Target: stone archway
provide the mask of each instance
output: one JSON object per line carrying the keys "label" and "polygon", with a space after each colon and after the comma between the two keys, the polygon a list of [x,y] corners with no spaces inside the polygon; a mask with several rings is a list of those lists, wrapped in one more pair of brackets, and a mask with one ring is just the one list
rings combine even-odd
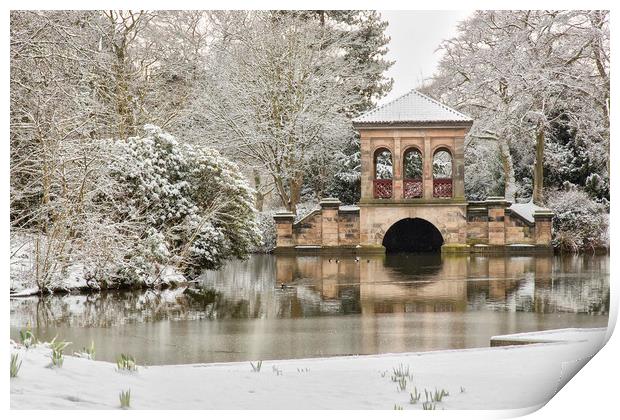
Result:
{"label": "stone archway", "polygon": [[419,218],[406,218],[398,221],[391,226],[386,232],[383,238],[382,244],[388,253],[407,252],[439,252],[444,242],[444,238],[437,227],[425,219]]}

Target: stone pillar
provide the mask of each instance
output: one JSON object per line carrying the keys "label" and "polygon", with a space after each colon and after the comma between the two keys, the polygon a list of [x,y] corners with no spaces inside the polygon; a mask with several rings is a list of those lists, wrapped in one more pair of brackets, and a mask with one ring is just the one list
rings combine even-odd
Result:
{"label": "stone pillar", "polygon": [[433,198],[433,180],[432,161],[433,159],[431,147],[431,139],[427,135],[424,139],[424,146],[422,151],[423,163],[423,199],[429,200]]}
{"label": "stone pillar", "polygon": [[401,143],[401,137],[394,137],[393,158],[393,194],[392,198],[398,201],[402,200],[403,196],[403,165]]}
{"label": "stone pillar", "polygon": [[371,151],[371,141],[370,137],[367,137],[362,134],[360,140],[360,148],[361,156],[360,160],[361,182],[361,200],[373,199],[373,189],[374,167],[374,158]]}
{"label": "stone pillar", "polygon": [[321,234],[322,236],[321,245],[330,247],[333,246],[338,246],[339,242],[338,217],[338,210],[341,203],[337,198],[325,198],[319,203],[321,207]]}
{"label": "stone pillar", "polygon": [[453,198],[457,200],[465,200],[464,187],[464,138],[454,138],[453,175]]}
{"label": "stone pillar", "polygon": [[276,248],[290,248],[296,246],[295,241],[293,235],[293,223],[295,217],[293,213],[287,212],[279,212],[274,215],[274,219],[276,224]]}
{"label": "stone pillar", "polygon": [[552,219],[554,214],[551,210],[545,209],[541,210],[537,210],[534,212],[535,228],[535,241],[536,245],[541,246],[552,247]]}
{"label": "stone pillar", "polygon": [[486,201],[488,210],[488,245],[498,245],[502,246],[506,244],[505,237],[505,209],[509,203],[502,197],[488,197]]}

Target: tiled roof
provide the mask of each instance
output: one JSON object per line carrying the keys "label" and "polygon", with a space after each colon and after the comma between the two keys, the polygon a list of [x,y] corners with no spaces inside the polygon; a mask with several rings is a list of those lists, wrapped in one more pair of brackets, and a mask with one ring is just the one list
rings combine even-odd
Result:
{"label": "tiled roof", "polygon": [[407,93],[388,103],[369,111],[353,120],[354,123],[365,124],[398,123],[442,122],[472,122],[471,118],[415,90],[412,90]]}

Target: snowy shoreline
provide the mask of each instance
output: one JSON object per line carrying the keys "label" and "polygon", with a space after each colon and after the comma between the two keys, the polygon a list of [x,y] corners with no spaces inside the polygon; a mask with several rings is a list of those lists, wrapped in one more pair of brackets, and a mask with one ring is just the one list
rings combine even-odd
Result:
{"label": "snowy shoreline", "polygon": [[9,292],[10,298],[16,298],[40,295],[63,294],[85,294],[103,291],[171,289],[188,286],[195,283],[194,279],[190,279],[180,272],[178,268],[173,265],[155,264],[154,269],[143,281],[134,282],[126,281],[119,281],[109,285],[101,284],[94,280],[88,280],[92,275],[92,270],[83,263],[77,263],[67,264],[57,277],[42,286],[35,281],[36,275],[36,270],[35,242],[31,235],[22,233],[13,235],[10,242],[11,251],[10,262],[10,288]]}
{"label": "snowy shoreline", "polygon": [[[526,345],[394,354],[264,361],[259,372],[254,372],[249,362],[220,363],[139,367],[136,372],[119,372],[115,364],[65,355],[63,368],[49,368],[51,349],[44,344],[28,349],[11,342],[11,352],[19,354],[22,365],[17,377],[11,379],[11,409],[118,409],[120,391],[131,390],[131,409],[306,409],[421,409],[425,398],[425,391],[445,390],[450,394],[435,404],[435,409],[458,409],[533,410],[545,404],[605,344],[607,328],[563,329],[493,337],[492,340],[523,341]],[[403,391],[392,379],[393,370],[408,366],[412,372]],[[421,398],[415,405],[409,402],[414,391],[421,393]]]}
{"label": "snowy shoreline", "polygon": [[25,298],[35,296],[64,295],[87,295],[91,293],[124,291],[137,290],[143,291],[154,290],[162,290],[184,288],[194,285],[197,281],[188,280],[183,280],[178,282],[174,281],[163,282],[151,285],[143,284],[138,285],[124,284],[113,287],[105,288],[98,288],[87,286],[74,286],[72,287],[66,286],[49,289],[41,290],[37,287],[32,287],[20,289],[16,289],[10,292],[9,298]]}

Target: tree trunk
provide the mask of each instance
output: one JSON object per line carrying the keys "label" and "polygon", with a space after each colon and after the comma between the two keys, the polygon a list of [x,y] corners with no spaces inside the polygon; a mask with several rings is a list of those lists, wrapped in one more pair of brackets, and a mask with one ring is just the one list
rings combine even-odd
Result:
{"label": "tree trunk", "polygon": [[534,171],[533,195],[532,198],[534,204],[539,205],[543,205],[543,170],[544,148],[544,144],[545,140],[544,135],[544,127],[541,123],[538,128],[536,138],[536,157]]}
{"label": "tree trunk", "polygon": [[290,181],[290,192],[288,206],[288,210],[294,214],[297,214],[296,207],[300,200],[302,182],[301,181],[300,176],[294,176]]}
{"label": "tree trunk", "polygon": [[504,196],[506,200],[513,202],[515,201],[516,189],[516,182],[514,172],[514,167],[512,158],[509,147],[506,140],[499,139],[499,148],[502,160],[502,164],[504,172]]}
{"label": "tree trunk", "polygon": [[261,188],[262,184],[260,175],[257,169],[253,169],[253,175],[255,186],[255,206],[258,212],[262,212],[263,210],[265,194],[261,193]]}

